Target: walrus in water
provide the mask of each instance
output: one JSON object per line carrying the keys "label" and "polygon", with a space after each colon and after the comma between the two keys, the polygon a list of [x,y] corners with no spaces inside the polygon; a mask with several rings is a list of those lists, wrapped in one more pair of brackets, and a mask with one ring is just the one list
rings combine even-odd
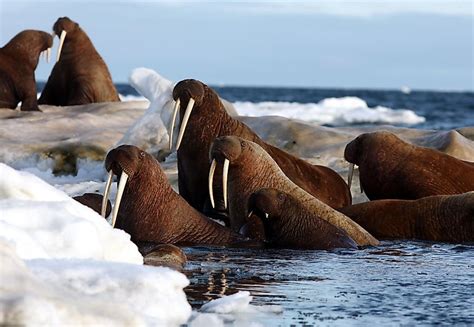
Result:
{"label": "walrus in water", "polygon": [[38,107],[35,75],[35,71],[39,61],[40,54],[46,51],[48,60],[49,61],[53,39],[51,35],[42,31],[32,30],[26,30],[19,33],[8,42],[4,47],[0,48],[0,108],[6,108],[15,109],[20,101],[22,102],[21,107],[21,111],[40,111]]}
{"label": "walrus in water", "polygon": [[433,195],[442,195],[457,194],[474,191],[474,165],[435,150],[410,144],[402,140],[392,133],[386,132],[374,132],[360,135],[346,146],[344,156],[346,160],[352,164],[349,175],[349,185],[352,178],[353,165],[359,165],[360,185],[370,200],[382,199],[417,199]]}
{"label": "walrus in water", "polygon": [[[173,98],[177,101],[169,129],[170,137],[170,150],[172,145],[174,124],[179,110],[181,124],[176,145],[178,161],[179,190],[181,195],[195,208],[202,211],[209,199],[206,192],[207,183],[205,177],[210,167],[208,160],[208,154],[212,143],[218,136],[234,135],[258,144],[272,157],[289,179],[306,191],[332,207],[337,208],[346,206],[351,203],[351,196],[349,188],[343,179],[336,172],[325,166],[313,165],[265,142],[246,125],[230,116],[226,111],[217,94],[206,85],[196,80],[183,80],[174,87]],[[221,211],[226,211],[219,194],[214,205]],[[221,170],[222,168],[219,164],[216,176],[216,189],[220,188]]]}
{"label": "walrus in water", "polygon": [[[210,152],[211,161],[218,162],[224,166],[222,182],[223,196],[224,201],[228,204],[231,228],[237,231],[241,228],[245,221],[248,213],[248,203],[251,194],[263,188],[273,188],[279,191],[290,194],[300,202],[314,217],[318,217],[343,230],[360,246],[371,245],[377,245],[378,241],[360,226],[347,217],[311,195],[290,180],[267,152],[256,143],[234,136],[224,136],[216,139],[212,145]],[[214,173],[213,164],[209,172],[208,185],[211,202],[214,198],[213,181]]]}
{"label": "walrus in water", "polygon": [[156,159],[149,154],[134,146],[128,145],[122,145],[110,151],[106,156],[105,167],[109,174],[104,193],[104,204],[108,197],[113,174],[119,176],[116,200],[112,212],[112,225],[129,233],[134,243],[148,242],[184,245],[235,245],[246,240],[243,236],[238,234],[206,217],[194,209],[172,189],[165,175]]}
{"label": "walrus in water", "polygon": [[95,48],[93,44],[87,35],[78,24],[67,17],[57,19],[53,27],[53,32],[60,37],[60,42],[58,50],[57,61],[38,101],[41,104],[61,106],[87,104],[91,103],[120,101],[119,97],[106,64]]}
{"label": "walrus in water", "polygon": [[469,192],[464,194],[431,196],[416,200],[379,200],[353,205],[339,210],[363,227],[374,236],[381,239],[414,239],[444,242],[474,242],[474,192]]}
{"label": "walrus in water", "polygon": [[295,197],[287,193],[275,189],[265,188],[254,193],[250,196],[248,206],[249,216],[255,215],[261,220],[264,230],[265,240],[270,247],[277,247],[299,249],[317,249],[324,250],[336,248],[357,248],[357,244],[348,235],[345,231],[331,224],[318,214],[324,213],[321,211],[317,212],[309,210]]}

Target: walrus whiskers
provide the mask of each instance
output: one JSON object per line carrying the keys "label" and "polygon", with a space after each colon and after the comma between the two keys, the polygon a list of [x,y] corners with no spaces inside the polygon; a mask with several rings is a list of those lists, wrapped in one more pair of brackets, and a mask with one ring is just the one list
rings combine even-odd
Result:
{"label": "walrus whiskers", "polygon": [[107,202],[109,197],[111,184],[112,182],[113,175],[113,171],[111,169],[108,173],[108,177],[106,183],[103,196],[101,210],[101,216],[105,218],[106,216],[107,206]]}
{"label": "walrus whiskers", "polygon": [[117,193],[113,209],[112,220],[112,227],[116,226],[115,225],[116,220],[121,201],[128,177],[128,176],[123,170],[122,172],[119,184],[118,186]]}
{"label": "walrus whiskers", "polygon": [[183,120],[181,123],[181,125],[178,137],[176,148],[176,150],[178,150],[180,146],[186,127],[193,108],[195,103],[195,100],[192,98],[190,98],[184,115]]}
{"label": "walrus whiskers", "polygon": [[169,148],[170,152],[172,150],[173,134],[175,123],[178,111],[180,107],[180,99],[178,98],[175,103],[175,104],[172,117],[168,131],[169,135]]}
{"label": "walrus whiskers", "polygon": [[213,182],[214,174],[216,166],[216,161],[217,160],[213,159],[211,164],[208,179],[208,186],[210,199],[212,207],[213,208],[215,208],[215,203],[213,191]]}
{"label": "walrus whiskers", "polygon": [[228,190],[227,186],[229,167],[230,162],[227,158],[224,160],[223,171],[223,176],[222,181],[224,205],[224,209],[227,209],[227,194],[228,194],[227,190]]}
{"label": "walrus whiskers", "polygon": [[57,63],[60,59],[61,53],[66,36],[67,32],[64,30],[61,32],[59,46],[58,48],[56,61]]}

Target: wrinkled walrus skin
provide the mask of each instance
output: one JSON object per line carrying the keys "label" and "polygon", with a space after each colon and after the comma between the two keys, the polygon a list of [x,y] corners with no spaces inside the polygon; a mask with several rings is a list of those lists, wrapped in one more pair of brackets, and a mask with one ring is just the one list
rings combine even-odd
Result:
{"label": "wrinkled walrus skin", "polygon": [[38,64],[40,53],[52,46],[53,40],[51,35],[42,31],[32,30],[26,30],[19,33],[7,43],[4,47],[0,48],[0,108],[4,108],[15,109],[20,101],[22,102],[21,111],[39,111],[37,99],[37,93],[35,75],[35,71]]}
{"label": "wrinkled walrus skin", "polygon": [[[195,101],[194,105],[184,132],[181,144],[177,152],[178,160],[179,192],[192,206],[201,211],[210,206],[207,194],[207,175],[210,165],[208,154],[212,143],[217,137],[229,135],[237,136],[256,143],[268,152],[284,172],[294,183],[333,208],[343,207],[351,204],[351,195],[348,186],[338,173],[327,167],[318,165],[313,165],[265,142],[245,124],[230,116],[226,111],[216,92],[206,85],[196,80],[183,80],[176,85],[173,91],[173,98],[180,101],[179,119],[183,121],[185,110],[191,98]],[[220,188],[222,166],[218,166],[215,181],[216,190]],[[216,202],[217,211],[224,212],[222,198],[217,197]]]}
{"label": "wrinkled walrus skin", "polygon": [[67,32],[60,59],[55,65],[38,101],[39,104],[45,104],[59,106],[77,105],[102,102],[109,102],[120,101],[119,97],[106,64],[95,48],[93,44],[87,35],[78,24],[66,17],[58,19],[52,29],[58,37],[63,31]]}
{"label": "wrinkled walrus skin", "polygon": [[125,187],[115,227],[122,229],[130,235],[133,242],[137,244],[145,242],[180,245],[205,245],[228,246],[233,245],[237,246],[240,242],[244,243],[247,239],[240,235],[204,216],[189,205],[179,194],[175,193],[168,181],[157,160],[149,154],[134,146],[128,145],[122,145],[110,151],[107,155],[105,162],[106,171],[111,171],[116,175],[121,177],[123,171],[129,176]]}
{"label": "wrinkled walrus skin", "polygon": [[377,238],[382,239],[414,239],[441,242],[450,242],[457,243],[474,242],[474,191],[457,195],[444,195],[427,197],[416,200],[377,200],[350,206],[338,210],[351,218]]}

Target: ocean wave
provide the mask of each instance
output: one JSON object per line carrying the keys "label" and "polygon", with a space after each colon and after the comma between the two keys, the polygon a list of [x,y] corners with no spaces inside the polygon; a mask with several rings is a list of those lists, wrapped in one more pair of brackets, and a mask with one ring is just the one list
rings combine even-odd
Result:
{"label": "ocean wave", "polygon": [[119,96],[120,100],[124,102],[129,101],[149,101],[148,99],[140,95],[129,95],[119,94]]}
{"label": "ocean wave", "polygon": [[237,102],[233,103],[239,115],[246,116],[268,116],[270,115],[302,120],[322,125],[335,125],[340,126],[345,125],[371,123],[380,124],[405,125],[412,125],[425,122],[425,118],[408,109],[396,109],[380,106],[370,108],[365,101],[357,97],[343,97],[339,98],[326,98],[317,103],[277,102],[270,101],[257,103],[249,102]]}

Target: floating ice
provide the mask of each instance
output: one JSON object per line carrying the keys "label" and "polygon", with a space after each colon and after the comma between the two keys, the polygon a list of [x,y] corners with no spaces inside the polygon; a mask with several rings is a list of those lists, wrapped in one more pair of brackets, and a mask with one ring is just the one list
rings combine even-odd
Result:
{"label": "floating ice", "polygon": [[370,108],[365,101],[357,97],[343,97],[341,98],[330,98],[324,99],[317,103],[309,103],[305,104],[292,102],[261,102],[257,103],[247,102],[236,102],[234,105],[240,115],[247,116],[279,116],[311,122],[319,124],[340,125],[345,125],[366,123],[411,125],[424,122],[425,118],[417,115],[414,111],[406,109],[393,109],[381,106]]}
{"label": "floating ice", "polygon": [[40,259],[25,261],[20,259],[11,245],[0,238],[0,261],[2,265],[0,272],[0,315],[2,325],[118,325],[131,326],[142,325],[178,326],[186,322],[191,314],[191,308],[182,289],[190,283],[184,275],[166,268],[158,268],[131,264],[72,259]]}
{"label": "floating ice", "polygon": [[194,313],[190,325],[194,327],[201,326],[222,326],[226,323],[232,322],[235,325],[247,326],[248,325],[260,325],[253,323],[270,314],[278,314],[282,313],[282,308],[276,305],[272,306],[258,306],[250,304],[253,298],[248,291],[240,291],[234,294],[210,301],[202,306],[199,313]]}

